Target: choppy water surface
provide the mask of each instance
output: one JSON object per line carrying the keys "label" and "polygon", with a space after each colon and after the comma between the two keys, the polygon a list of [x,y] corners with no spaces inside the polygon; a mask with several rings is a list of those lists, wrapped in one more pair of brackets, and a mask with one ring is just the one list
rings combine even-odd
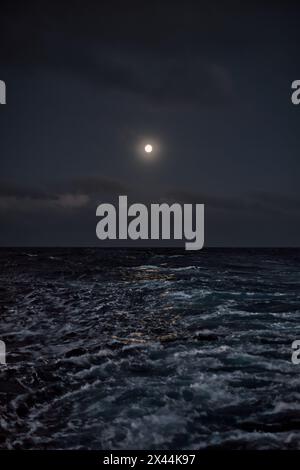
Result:
{"label": "choppy water surface", "polygon": [[7,367],[0,366],[0,447],[14,449],[131,449],[222,448],[245,449],[300,448],[300,366],[291,364],[291,343],[300,336],[299,266],[300,250],[205,250],[198,252],[142,250],[52,249],[1,249],[0,254],[0,338],[7,343]]}

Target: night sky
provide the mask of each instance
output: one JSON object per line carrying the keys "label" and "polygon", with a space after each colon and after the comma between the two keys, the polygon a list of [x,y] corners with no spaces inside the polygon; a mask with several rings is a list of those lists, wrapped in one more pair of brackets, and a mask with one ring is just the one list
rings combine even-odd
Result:
{"label": "night sky", "polygon": [[[278,2],[152,1],[40,1],[12,1],[0,3],[0,77],[7,85],[7,105],[0,105],[0,219],[0,246],[22,245],[96,245],[96,206],[121,194],[127,194],[130,202],[159,201],[206,203],[206,246],[299,246],[300,222],[300,107],[291,104],[291,82],[300,78],[300,6],[295,2]],[[145,161],[140,147],[149,142],[154,145],[153,160]]]}

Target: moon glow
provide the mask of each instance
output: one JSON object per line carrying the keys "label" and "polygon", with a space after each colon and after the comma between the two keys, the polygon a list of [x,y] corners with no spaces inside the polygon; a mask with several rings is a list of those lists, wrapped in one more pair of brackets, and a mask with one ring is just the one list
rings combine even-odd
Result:
{"label": "moon glow", "polygon": [[151,153],[153,149],[152,146],[153,145],[147,144],[145,147],[145,152],[147,153]]}

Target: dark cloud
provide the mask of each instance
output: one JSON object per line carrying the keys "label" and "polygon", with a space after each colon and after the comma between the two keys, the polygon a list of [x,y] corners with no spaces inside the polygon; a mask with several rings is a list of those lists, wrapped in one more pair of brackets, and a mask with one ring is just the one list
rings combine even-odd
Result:
{"label": "dark cloud", "polygon": [[75,208],[96,207],[98,203],[116,200],[119,195],[128,195],[132,203],[137,197],[140,202],[149,203],[156,201],[171,203],[205,204],[209,210],[241,212],[253,213],[257,212],[273,214],[278,213],[286,213],[292,215],[300,214],[300,197],[296,196],[263,192],[257,192],[229,196],[195,192],[179,189],[161,190],[161,195],[141,190],[137,191],[123,182],[98,175],[77,178],[73,180],[54,185],[46,191],[6,182],[0,182],[0,209],[21,210],[32,210],[49,208],[61,210]]}
{"label": "dark cloud", "polygon": [[116,180],[111,179],[100,176],[89,176],[85,177],[81,177],[71,181],[70,183],[67,183],[63,186],[70,188],[70,190],[77,194],[79,193],[89,195],[109,195],[128,194],[129,190],[128,185]]}
{"label": "dark cloud", "polygon": [[19,185],[13,182],[5,181],[0,181],[0,197],[8,197],[6,198],[12,197],[20,199],[46,200],[50,198],[50,194],[45,191],[38,189]]}
{"label": "dark cloud", "polygon": [[259,205],[258,202],[252,200],[244,196],[239,195],[239,197],[228,197],[228,195],[216,196],[212,194],[198,193],[175,189],[176,190],[171,190],[166,193],[166,199],[169,201],[176,202],[193,204],[202,203],[206,205],[211,209],[215,209],[225,211],[227,210],[232,211],[242,211],[252,209],[257,209]]}
{"label": "dark cloud", "polygon": [[300,196],[277,195],[273,193],[257,192],[234,195],[230,197],[227,195],[220,195],[218,196],[200,193],[195,193],[187,191],[175,189],[166,192],[165,199],[171,202],[189,203],[192,204],[202,203],[206,204],[209,210],[213,209],[225,211],[237,211],[255,214],[256,213],[262,213],[271,215],[275,213],[286,213],[294,216],[297,212],[300,216]]}
{"label": "dark cloud", "polygon": [[16,184],[0,182],[0,211],[9,212],[25,212],[51,210],[67,210],[80,208],[87,205],[89,198],[87,194],[79,193],[78,192],[74,193],[64,191],[60,192],[49,191],[44,191],[37,189],[28,187],[20,186]]}
{"label": "dark cloud", "polygon": [[290,195],[282,193],[281,194],[261,192],[256,192],[252,197],[262,205],[269,211],[274,210],[297,215],[296,214],[300,215],[300,195]]}
{"label": "dark cloud", "polygon": [[[243,3],[242,12],[240,3],[235,1],[226,2],[208,1],[196,3],[192,1],[138,2],[77,1],[73,2],[44,2],[32,0],[28,2],[14,2],[14,7],[8,2],[3,5],[0,32],[1,43],[0,64],[24,69],[29,73],[36,73],[37,67],[81,78],[94,85],[99,90],[119,91],[133,94],[144,99],[153,106],[218,106],[230,103],[235,99],[235,75],[233,69],[227,65],[228,46],[234,50],[237,38],[246,52],[250,42],[263,40],[268,37],[264,15],[268,13],[267,4],[254,2]],[[279,14],[282,7],[279,3],[272,8]],[[221,54],[226,44],[227,48],[226,55]],[[258,8],[263,14],[261,18],[257,14]],[[242,13],[247,21],[240,20]],[[240,27],[235,21],[239,17]]]}
{"label": "dark cloud", "polygon": [[95,209],[98,199],[109,198],[114,198],[119,195],[131,193],[129,187],[119,181],[99,176],[86,176],[51,186],[46,190],[40,190],[36,188],[27,187],[12,183],[4,182],[0,182],[0,210],[11,211],[32,211],[49,209],[62,211],[60,210],[80,209],[92,204]]}
{"label": "dark cloud", "polygon": [[[95,213],[97,205],[102,202],[111,202],[120,194],[130,194],[129,203],[138,202],[154,202],[148,193],[144,198],[141,192],[138,198],[134,191],[121,182],[98,176],[82,177],[74,181],[70,181],[61,186],[61,191],[53,187],[45,191],[4,183],[0,184],[0,209],[2,224],[2,230],[0,234],[0,243],[4,245],[58,245],[96,245],[97,241],[95,236],[96,218]],[[247,245],[251,246],[260,245],[278,246],[283,245],[289,240],[289,245],[297,245],[298,241],[297,233],[300,229],[299,200],[295,197],[283,198],[267,193],[257,193],[228,197],[173,189],[162,193],[159,198],[156,194],[155,202],[205,203],[206,246],[231,245],[240,246]]]}
{"label": "dark cloud", "polygon": [[206,21],[215,28],[214,23],[220,16],[220,5],[217,10],[205,3],[199,10],[192,4],[182,7],[181,3],[174,2],[164,5],[141,6],[140,2],[133,2],[131,9],[121,1],[117,5],[117,10],[108,2],[92,3],[90,9],[79,2],[73,3],[71,13],[68,3],[61,2],[59,10],[47,2],[45,10],[40,7],[39,2],[32,2],[32,10],[19,4],[18,9],[7,8],[2,33],[5,37],[0,54],[0,63],[24,68],[29,72],[36,71],[36,67],[51,69],[87,80],[92,83],[99,89],[114,90],[133,94],[146,100],[154,106],[203,105],[222,105],[232,99],[234,87],[231,73],[217,58],[213,59],[202,52],[202,35],[208,32]]}

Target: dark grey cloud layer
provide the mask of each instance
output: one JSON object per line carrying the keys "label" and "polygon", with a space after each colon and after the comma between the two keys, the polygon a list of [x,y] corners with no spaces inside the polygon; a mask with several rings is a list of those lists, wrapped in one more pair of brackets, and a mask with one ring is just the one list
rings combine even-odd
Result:
{"label": "dark grey cloud layer", "polygon": [[[288,198],[272,194],[262,194],[258,193],[217,197],[212,194],[198,194],[178,189],[168,190],[159,194],[138,194],[118,181],[108,180],[99,176],[94,176],[64,183],[59,191],[57,187],[50,188],[45,192],[28,188],[0,184],[0,215],[4,229],[0,235],[0,242],[4,245],[23,245],[22,240],[31,245],[44,245],[51,246],[56,244],[77,246],[97,245],[95,234],[96,219],[95,211],[98,204],[104,202],[116,203],[120,194],[127,194],[129,204],[135,202],[166,202],[170,204],[174,202],[194,204],[205,203],[206,239],[209,246],[222,246],[224,238],[228,247],[234,239],[234,246],[278,246],[278,240],[289,232],[291,246],[297,246],[298,241],[297,234],[300,228],[300,198]],[[222,230],[222,243],[216,235],[217,230]],[[247,230],[252,226],[252,230]]]}

